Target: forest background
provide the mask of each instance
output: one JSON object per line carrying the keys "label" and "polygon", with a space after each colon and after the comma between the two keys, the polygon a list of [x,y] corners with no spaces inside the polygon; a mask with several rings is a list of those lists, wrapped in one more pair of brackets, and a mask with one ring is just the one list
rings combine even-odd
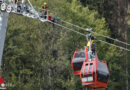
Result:
{"label": "forest background", "polygon": [[[75,50],[76,49],[84,48],[86,44],[86,38],[79,35],[73,32],[65,30],[65,29],[52,24],[47,22],[46,23],[42,23],[38,21],[29,18],[16,15],[10,14],[8,25],[7,35],[4,50],[1,75],[5,78],[6,84],[11,83],[13,86],[7,86],[7,90],[86,90],[86,88],[82,87],[81,83],[80,78],[74,75],[72,70],[71,63],[72,57]],[[68,0],[31,0],[34,6],[40,7],[46,1],[48,5],[48,9],[52,12],[55,17],[59,17],[63,20],[67,21],[85,28],[93,28],[94,31],[111,37],[126,42],[130,42],[130,2],[127,0]],[[124,51],[118,48],[96,41],[96,49],[100,60],[105,60],[107,61],[111,76],[108,86],[107,90],[128,90],[128,86],[130,89],[130,84],[128,84],[128,79],[130,82],[130,52]],[[123,46],[125,46],[121,44],[110,40],[106,40],[105,38],[94,35],[99,39],[104,40],[108,42]],[[87,33],[79,29],[67,25],[61,21],[56,22],[74,29],[81,32],[87,34]],[[100,89],[103,90],[105,89]]]}

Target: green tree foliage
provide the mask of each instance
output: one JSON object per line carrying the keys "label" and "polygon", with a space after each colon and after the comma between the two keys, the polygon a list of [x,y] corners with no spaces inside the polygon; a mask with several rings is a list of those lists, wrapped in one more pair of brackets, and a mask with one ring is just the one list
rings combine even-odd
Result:
{"label": "green tree foliage", "polygon": [[[24,17],[11,14],[9,18],[8,29],[5,46],[4,50],[3,63],[3,75],[7,83],[11,83],[15,85],[12,87],[6,87],[10,90],[86,90],[81,84],[80,78],[74,75],[72,71],[71,62],[72,56],[76,48],[83,48],[86,44],[86,38],[75,33],[64,29],[55,25],[54,26],[50,23],[46,22],[44,23]],[[82,6],[81,1],[73,0],[52,0],[54,1],[45,0],[48,4],[49,8],[55,17],[60,16],[64,20],[78,25],[85,28],[93,28],[94,31],[105,35],[110,36],[110,30],[104,18],[100,16],[96,10],[91,10],[87,7]],[[123,85],[125,85],[123,81],[125,76],[123,68],[124,64],[124,61],[120,59],[121,55],[121,51],[116,49],[116,48],[97,41],[96,42],[97,51],[100,59],[108,61],[108,64],[111,75],[110,84],[109,82],[108,89],[111,90],[115,90],[124,89]],[[60,21],[56,23],[62,24],[73,29],[81,32],[87,35],[87,32],[81,30],[65,24]],[[34,6],[40,6],[44,3],[43,0],[32,0]],[[104,40],[105,39],[94,34],[98,38]]]}

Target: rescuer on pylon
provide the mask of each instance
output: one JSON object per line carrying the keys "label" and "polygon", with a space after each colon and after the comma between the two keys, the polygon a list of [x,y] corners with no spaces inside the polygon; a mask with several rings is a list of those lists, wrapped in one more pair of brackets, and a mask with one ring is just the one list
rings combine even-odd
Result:
{"label": "rescuer on pylon", "polygon": [[48,21],[49,19],[51,22],[52,17],[52,13],[50,13],[48,17]]}
{"label": "rescuer on pylon", "polygon": [[55,17],[51,15],[53,14],[51,12],[48,16],[48,20],[54,23],[52,23],[54,27]]}
{"label": "rescuer on pylon", "polygon": [[45,4],[41,6],[41,8],[47,10],[48,7],[46,2],[43,3]]}
{"label": "rescuer on pylon", "polygon": [[42,17],[43,15],[46,20],[47,15],[46,17],[47,13],[47,11],[48,7],[46,2],[43,3],[45,4],[41,6],[42,12]]}

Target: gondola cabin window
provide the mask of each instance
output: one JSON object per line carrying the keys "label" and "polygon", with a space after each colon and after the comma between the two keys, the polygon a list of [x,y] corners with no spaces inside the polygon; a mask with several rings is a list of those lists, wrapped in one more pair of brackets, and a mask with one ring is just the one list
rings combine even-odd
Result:
{"label": "gondola cabin window", "polygon": [[85,58],[85,52],[79,52],[81,53],[76,53],[75,56],[75,58]]}
{"label": "gondola cabin window", "polygon": [[109,76],[109,72],[106,64],[102,62],[98,62],[97,67],[97,73],[98,79],[97,77],[98,81],[100,81],[106,83],[107,83]]}

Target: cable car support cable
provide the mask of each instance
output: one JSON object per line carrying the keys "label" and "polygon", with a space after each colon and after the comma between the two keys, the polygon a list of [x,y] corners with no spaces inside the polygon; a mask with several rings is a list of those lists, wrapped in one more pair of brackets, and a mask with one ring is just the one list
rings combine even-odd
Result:
{"label": "cable car support cable", "polygon": [[[81,35],[86,37],[86,35],[77,31],[74,30],[64,26],[57,23],[51,22],[53,21],[47,21],[49,22],[61,27],[62,27],[69,30]],[[125,48],[120,46],[114,45],[116,44],[109,43],[105,41],[97,39],[98,41],[111,45],[124,50],[129,51],[130,51],[130,49]]]}
{"label": "cable car support cable", "polygon": [[[110,37],[102,34],[96,33],[98,32],[91,31],[89,32],[94,33],[98,35],[99,36],[105,37],[105,38],[113,40],[123,44],[128,45],[130,46],[130,44],[116,39]],[[60,20],[63,22],[67,24],[69,24],[76,27],[81,29],[85,31],[86,31],[86,29],[77,25],[67,22],[63,20]],[[91,28],[90,27],[90,29],[91,29]],[[89,29],[88,28],[88,30],[89,30]]]}

